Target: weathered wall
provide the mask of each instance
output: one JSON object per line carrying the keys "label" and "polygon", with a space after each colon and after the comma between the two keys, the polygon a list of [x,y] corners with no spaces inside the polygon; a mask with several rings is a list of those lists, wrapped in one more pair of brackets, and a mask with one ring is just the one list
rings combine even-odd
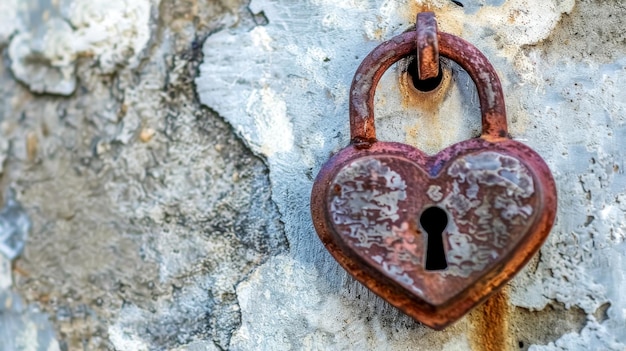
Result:
{"label": "weathered wall", "polygon": [[[0,133],[1,187],[7,206],[0,216],[0,350],[161,350],[289,350],[293,349],[442,350],[626,350],[626,163],[626,36],[623,27],[626,5],[621,1],[461,0],[463,7],[451,1],[381,0],[357,1],[191,0],[0,0],[0,45],[5,55],[0,70]],[[410,28],[419,9],[435,10],[440,29],[470,40],[490,58],[504,85],[511,135],[539,152],[553,170],[559,188],[559,209],[556,226],[540,253],[506,289],[444,332],[433,332],[402,315],[348,277],[323,248],[311,225],[308,202],[313,179],[330,154],[348,144],[347,102],[350,80],[361,59],[380,42]],[[475,87],[455,64],[446,64],[444,83],[435,93],[421,95],[407,88],[406,61],[384,75],[377,92],[377,126],[380,139],[408,142],[430,153],[477,134],[480,129]],[[19,259],[14,257],[21,242],[27,243]]]}

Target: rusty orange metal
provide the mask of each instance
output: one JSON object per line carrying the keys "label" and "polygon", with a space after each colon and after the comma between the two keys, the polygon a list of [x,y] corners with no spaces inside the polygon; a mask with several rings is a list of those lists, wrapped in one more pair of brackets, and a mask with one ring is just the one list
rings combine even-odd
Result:
{"label": "rusty orange metal", "polygon": [[435,16],[433,12],[421,12],[417,14],[416,25],[416,38],[417,52],[416,57],[418,61],[417,67],[418,69],[418,79],[423,80],[434,78],[438,76],[440,68],[439,65],[439,51],[437,35],[437,24]]}
{"label": "rusty orange metal", "polygon": [[416,52],[418,45],[417,31],[399,35],[379,45],[365,58],[355,73],[350,93],[350,145],[332,157],[322,168],[313,186],[311,204],[313,222],[320,239],[338,262],[355,278],[378,295],[413,318],[435,329],[442,329],[458,319],[509,281],[537,252],[551,230],[556,215],[556,187],[549,168],[539,155],[529,147],[508,136],[504,98],[497,74],[485,56],[471,44],[453,35],[437,32],[439,54],[456,62],[470,75],[477,87],[482,113],[482,135],[478,138],[459,142],[432,156],[406,144],[376,140],[373,107],[375,88],[382,75],[393,63]]}

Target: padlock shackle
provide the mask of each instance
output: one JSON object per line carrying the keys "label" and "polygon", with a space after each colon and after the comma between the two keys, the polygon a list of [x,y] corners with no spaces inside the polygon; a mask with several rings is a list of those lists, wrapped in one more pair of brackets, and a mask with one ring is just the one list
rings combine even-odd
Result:
{"label": "padlock shackle", "polygon": [[[415,53],[417,48],[417,35],[415,31],[409,31],[384,42],[374,49],[362,62],[354,76],[350,92],[350,124],[351,144],[365,146],[376,141],[376,136],[374,116],[374,98],[376,87],[381,77],[390,66],[403,58]],[[451,34],[438,32],[437,36],[440,55],[448,58],[460,65],[469,75],[477,87],[482,117],[482,131],[481,138],[488,140],[496,140],[508,137],[505,105],[501,83],[493,67],[488,60],[476,47],[464,40]]]}

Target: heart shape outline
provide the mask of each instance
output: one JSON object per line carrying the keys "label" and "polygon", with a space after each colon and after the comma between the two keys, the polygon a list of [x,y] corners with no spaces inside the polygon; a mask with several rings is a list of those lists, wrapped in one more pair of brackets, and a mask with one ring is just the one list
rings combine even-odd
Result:
{"label": "heart shape outline", "polygon": [[[375,293],[411,317],[434,329],[440,330],[457,320],[486,299],[510,280],[515,274],[519,272],[538,250],[547,237],[554,222],[556,214],[556,185],[548,167],[537,153],[524,144],[508,139],[490,141],[483,138],[478,138],[460,142],[449,147],[432,156],[427,155],[412,146],[393,142],[374,142],[366,150],[353,145],[348,146],[335,155],[323,166],[314,184],[311,199],[311,211],[315,228],[321,240],[332,255],[348,273]],[[534,180],[537,203],[535,220],[520,237],[518,243],[503,256],[495,260],[495,264],[481,275],[466,282],[452,298],[441,303],[430,303],[399,284],[394,278],[373,266],[368,260],[352,250],[343,240],[332,225],[329,198],[333,180],[342,169],[359,158],[379,156],[404,158],[426,172],[433,181],[447,165],[464,155],[485,151],[492,151],[518,159],[528,169]]]}

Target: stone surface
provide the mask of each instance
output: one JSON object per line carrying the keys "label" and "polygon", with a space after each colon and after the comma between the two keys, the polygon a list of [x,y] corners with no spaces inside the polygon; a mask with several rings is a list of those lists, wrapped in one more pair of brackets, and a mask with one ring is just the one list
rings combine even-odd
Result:
{"label": "stone surface", "polygon": [[[11,189],[33,223],[22,255],[12,262],[0,254],[0,340],[5,350],[248,350],[252,349],[491,350],[623,350],[626,346],[625,246],[626,186],[624,150],[626,146],[626,47],[622,22],[626,9],[622,1],[560,0],[457,1],[375,0],[361,1],[197,0],[0,0],[0,46],[5,54],[0,70],[0,188],[5,200]],[[434,332],[405,317],[348,277],[325,251],[312,228],[308,205],[312,182],[321,164],[348,142],[347,111],[349,85],[358,63],[376,44],[410,28],[418,10],[428,8],[436,10],[440,29],[462,37],[481,48],[499,73],[505,89],[511,135],[537,150],[552,168],[559,187],[557,224],[542,251],[505,291],[443,332]],[[443,86],[431,94],[417,94],[409,85],[404,61],[384,75],[377,93],[377,125],[380,139],[408,142],[431,154],[457,141],[476,136],[480,129],[476,94],[469,77],[454,64],[445,62]]]}
{"label": "stone surface", "polygon": [[[89,23],[91,15],[118,24],[116,10],[128,11],[141,4],[146,21],[133,21],[132,26],[141,26],[153,44],[144,53],[120,47],[134,38],[105,38],[98,42],[98,52],[70,63],[75,66],[77,90],[68,98],[32,94],[33,86],[19,86],[5,68],[2,72],[3,139],[8,139],[11,146],[4,164],[3,184],[11,185],[34,223],[22,258],[14,262],[12,291],[19,293],[26,304],[47,314],[55,329],[45,331],[56,335],[61,349],[170,349],[205,342],[227,348],[231,334],[239,324],[240,314],[235,293],[236,286],[255,267],[271,256],[285,251],[287,246],[278,211],[270,199],[271,190],[265,165],[241,144],[222,120],[197,102],[192,81],[200,58],[197,40],[210,31],[237,20],[240,3],[180,1],[163,3],[133,2],[131,7],[101,3],[74,2],[65,4]],[[135,30],[128,28],[115,36],[136,35]],[[29,349],[46,349],[33,339]]]}

